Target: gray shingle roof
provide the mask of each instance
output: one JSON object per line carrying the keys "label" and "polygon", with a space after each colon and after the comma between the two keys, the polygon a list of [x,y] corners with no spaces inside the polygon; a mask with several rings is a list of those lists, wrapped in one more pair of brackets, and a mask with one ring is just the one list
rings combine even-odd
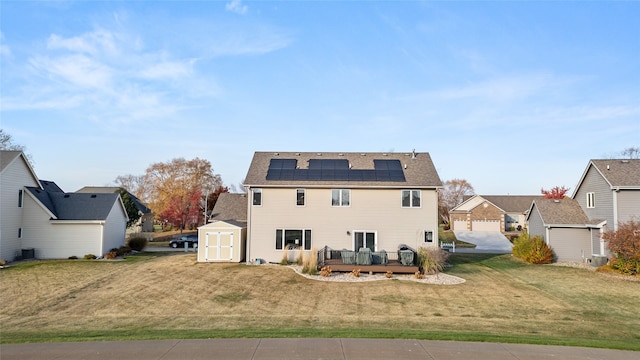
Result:
{"label": "gray shingle roof", "polygon": [[527,211],[530,207],[534,199],[541,199],[544,197],[540,195],[481,195],[481,197],[489,201],[498,207],[506,212],[516,212],[523,213]]}
{"label": "gray shingle roof", "polygon": [[591,162],[600,172],[613,187],[640,187],[640,159],[608,159],[606,160],[591,160]]}
{"label": "gray shingle roof", "polygon": [[[126,191],[126,189],[119,187],[109,187],[89,186],[85,186],[77,191],[77,193],[117,193],[121,189]],[[127,191],[127,192],[138,209],[142,214],[148,214],[152,212],[150,208],[147,207],[144,203],[131,193]]]}
{"label": "gray shingle roof", "polygon": [[242,222],[246,224],[247,218],[247,198],[246,194],[225,193],[221,193],[211,213],[211,220],[222,221],[229,221]]}
{"label": "gray shingle roof", "polygon": [[553,224],[580,225],[585,225],[591,222],[576,200],[568,198],[558,200],[542,198],[534,200],[533,204],[540,214],[545,225]]}
{"label": "gray shingle roof", "polygon": [[106,220],[110,212],[118,198],[119,194],[107,193],[94,194],[88,193],[65,193],[57,191],[47,191],[32,187],[27,187],[27,190],[32,194],[45,206],[54,214],[57,220]]}
{"label": "gray shingle roof", "polygon": [[[244,184],[251,187],[262,186],[326,186],[347,185],[351,187],[415,187],[426,188],[441,187],[442,183],[429,154],[425,153],[417,153],[414,159],[411,153],[348,153],[326,152],[321,153],[309,152],[256,152],[249,168]],[[267,180],[266,177],[271,159],[296,159],[300,169],[307,169],[310,159],[333,159],[348,160],[350,165],[354,169],[374,169],[374,160],[399,160],[403,168],[405,178],[405,182],[383,181],[329,181],[325,180],[317,181],[285,180]]]}

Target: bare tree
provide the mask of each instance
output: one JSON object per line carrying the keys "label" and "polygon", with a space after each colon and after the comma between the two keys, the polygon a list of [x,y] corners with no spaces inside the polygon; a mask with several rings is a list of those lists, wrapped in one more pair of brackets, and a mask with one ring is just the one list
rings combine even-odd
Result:
{"label": "bare tree", "polygon": [[445,182],[443,187],[439,193],[439,214],[442,221],[449,224],[449,211],[456,206],[462,203],[464,196],[468,195],[472,195],[475,193],[472,185],[466,179],[453,179]]}
{"label": "bare tree", "polygon": [[24,154],[33,167],[33,160],[30,154],[26,154],[26,147],[22,145],[16,144],[13,141],[13,137],[8,133],[3,130],[5,129],[0,129],[0,150],[9,151],[20,151],[24,153]]}
{"label": "bare tree", "polygon": [[640,157],[640,147],[629,147],[620,152],[620,154],[624,157],[631,159],[639,159]]}

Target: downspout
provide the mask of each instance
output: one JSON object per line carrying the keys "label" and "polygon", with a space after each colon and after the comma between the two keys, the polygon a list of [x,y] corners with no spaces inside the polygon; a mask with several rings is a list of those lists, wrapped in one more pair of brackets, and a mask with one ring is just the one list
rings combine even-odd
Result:
{"label": "downspout", "polygon": [[617,196],[620,189],[619,188],[613,188],[613,230],[616,231],[618,230],[618,201]]}
{"label": "downspout", "polygon": [[252,209],[253,195],[250,187],[246,187],[247,191],[247,200],[248,198],[247,205],[248,206],[247,213],[247,236],[245,254],[246,258],[245,260],[246,264],[251,264],[251,258],[250,254],[252,231],[252,216],[251,211]]}

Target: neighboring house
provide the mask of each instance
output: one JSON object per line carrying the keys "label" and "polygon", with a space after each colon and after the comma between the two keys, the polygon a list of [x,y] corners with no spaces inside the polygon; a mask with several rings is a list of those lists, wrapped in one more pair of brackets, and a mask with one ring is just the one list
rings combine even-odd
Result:
{"label": "neighboring house", "polygon": [[544,202],[536,200],[532,205],[531,211],[527,218],[530,234],[543,236],[545,240],[554,250],[558,261],[588,261],[594,258],[605,257],[609,255],[606,243],[602,238],[603,232],[617,229],[619,224],[634,219],[640,219],[640,159],[609,159],[605,160],[591,160],[582,175],[571,198],[555,202],[545,199]]}
{"label": "neighboring house", "polygon": [[211,213],[211,222],[198,228],[198,255],[197,257],[199,262],[240,262],[245,260],[246,246],[247,222],[247,194],[222,193],[217,200],[215,205]]}
{"label": "neighboring house", "polygon": [[124,245],[127,216],[124,206],[118,194],[64,193],[54,182],[39,180],[22,152],[1,151],[1,170],[0,187],[2,191],[0,222],[0,248],[2,259],[9,261],[29,257],[44,259],[55,258],[82,257],[87,254],[102,255],[112,249]]}
{"label": "neighboring house", "polygon": [[43,188],[25,155],[19,151],[0,151],[0,260],[12,261],[21,256],[22,247],[24,211],[23,213],[25,192],[24,187],[27,186]]}
{"label": "neighboring house", "polygon": [[605,219],[608,230],[617,230],[619,223],[627,222],[633,218],[640,220],[640,159],[611,159],[607,160],[591,160],[579,181],[572,196],[580,205],[590,219]]}
{"label": "neighboring house", "polygon": [[560,200],[542,198],[533,200],[527,218],[529,235],[534,236],[542,236],[545,241],[553,250],[557,261],[585,262],[591,260],[593,256],[602,256],[606,254],[605,244],[601,239],[605,221],[589,219],[577,201],[567,198]]}
{"label": "neighboring house", "polygon": [[[154,232],[154,213],[144,203],[131,193],[127,191],[128,195],[136,206],[140,217],[136,223],[130,226],[126,231],[132,233],[147,232]],[[118,193],[122,190],[126,191],[126,189],[119,187],[107,187],[87,186],[78,190],[77,193]]]}
{"label": "neighboring house", "polygon": [[542,196],[528,195],[473,195],[468,198],[450,211],[450,223],[453,231],[498,231],[503,232],[517,230],[521,230],[525,224],[526,214],[530,207],[533,200],[542,198]]}
{"label": "neighboring house", "polygon": [[262,260],[272,262],[280,262],[287,247],[300,248],[304,251],[319,250],[326,246],[334,250],[368,248],[374,251],[396,252],[401,244],[413,248],[438,246],[438,189],[442,187],[442,183],[428,153],[341,153],[255,152],[244,183],[248,191],[248,210],[247,261]]}

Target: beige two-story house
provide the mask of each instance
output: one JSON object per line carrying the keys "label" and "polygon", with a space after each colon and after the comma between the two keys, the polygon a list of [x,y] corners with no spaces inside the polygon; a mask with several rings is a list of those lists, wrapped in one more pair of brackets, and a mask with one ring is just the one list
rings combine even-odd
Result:
{"label": "beige two-story house", "polygon": [[309,251],[326,247],[337,250],[345,249],[357,251],[362,248],[395,252],[402,244],[414,249],[421,247],[438,246],[438,191],[442,183],[428,153],[397,153],[255,152],[244,183],[248,191],[247,226],[247,261],[261,260],[271,262],[280,262],[287,247]]}

